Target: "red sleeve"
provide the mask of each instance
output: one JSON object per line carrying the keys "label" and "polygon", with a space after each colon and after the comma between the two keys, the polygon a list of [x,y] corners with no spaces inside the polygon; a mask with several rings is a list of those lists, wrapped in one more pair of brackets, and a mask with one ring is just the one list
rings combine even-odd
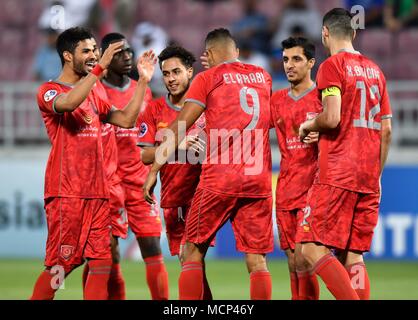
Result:
{"label": "red sleeve", "polygon": [[196,103],[204,108],[206,108],[207,96],[209,85],[210,85],[208,79],[207,75],[207,71],[199,74],[198,74],[192,82],[186,94],[186,97],[185,102],[192,102]]}
{"label": "red sleeve", "polygon": [[157,130],[156,125],[155,119],[153,113],[153,111],[159,106],[153,101],[151,101],[143,112],[141,112],[138,118],[139,127],[138,140],[137,145],[141,147],[145,147],[149,146],[150,147],[154,146],[156,141],[155,139]]}
{"label": "red sleeve", "polygon": [[92,90],[90,94],[94,93],[94,97],[98,111],[100,120],[102,121],[106,121],[108,117],[109,113],[112,108],[112,104],[109,100],[107,93],[100,81],[97,81],[96,85]]}
{"label": "red sleeve", "polygon": [[37,98],[39,107],[42,112],[49,113],[54,113],[59,114],[55,111],[54,107],[55,101],[57,97],[65,93],[65,92],[61,86],[55,83],[49,82],[42,84],[38,91],[38,93]]}
{"label": "red sleeve", "polygon": [[317,75],[317,88],[321,91],[327,88],[334,86],[338,87],[342,92],[343,77],[339,69],[335,63],[335,60],[329,58],[320,65]]}

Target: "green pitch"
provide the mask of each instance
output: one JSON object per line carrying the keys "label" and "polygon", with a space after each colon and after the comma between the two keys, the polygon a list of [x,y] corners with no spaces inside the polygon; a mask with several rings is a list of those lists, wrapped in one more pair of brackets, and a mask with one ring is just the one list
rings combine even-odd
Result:
{"label": "green pitch", "polygon": [[[418,299],[418,263],[406,262],[367,262],[372,289],[371,294],[371,299]],[[209,282],[215,299],[249,299],[249,279],[244,262],[240,260],[208,260],[206,265]],[[42,268],[42,260],[0,260],[0,299],[27,299],[31,294],[33,285]],[[122,268],[126,283],[128,299],[140,299],[145,300],[150,299],[145,277],[145,271],[143,262],[123,261]],[[289,282],[286,263],[282,260],[270,260],[269,265],[273,282],[273,299],[290,299]],[[56,299],[82,299],[81,282],[81,276],[82,268],[80,267],[73,272],[65,281],[65,289],[57,291]],[[168,260],[166,264],[169,275],[171,299],[178,299],[177,283],[180,270],[179,263],[175,260]],[[333,299],[321,281],[321,299]]]}

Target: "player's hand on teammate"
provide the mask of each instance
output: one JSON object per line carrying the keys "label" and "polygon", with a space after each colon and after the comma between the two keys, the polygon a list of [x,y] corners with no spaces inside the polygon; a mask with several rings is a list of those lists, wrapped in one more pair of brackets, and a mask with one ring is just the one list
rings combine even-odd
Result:
{"label": "player's hand on teammate", "polygon": [[312,120],[307,120],[300,125],[299,130],[299,135],[300,141],[304,142],[305,137],[306,139],[310,132],[310,130],[308,128]]}
{"label": "player's hand on teammate", "polygon": [[155,69],[155,65],[157,62],[157,58],[153,50],[149,50],[145,52],[139,57],[137,64],[137,68],[140,76],[140,79],[142,79],[147,82],[150,82],[152,78]]}
{"label": "player's hand on teammate", "polygon": [[319,138],[319,133],[317,132],[309,132],[309,133],[303,140],[303,142],[309,144],[318,142]]}
{"label": "player's hand on teammate", "polygon": [[124,41],[118,41],[120,42],[115,42],[110,44],[109,46],[104,52],[98,63],[104,70],[108,67],[112,60],[114,55],[122,50],[122,49],[124,45]]}
{"label": "player's hand on teammate", "polygon": [[180,144],[178,148],[180,150],[191,150],[199,154],[201,151],[205,150],[205,148],[206,142],[197,135],[188,135],[190,136],[186,136]]}
{"label": "player's hand on teammate", "polygon": [[155,204],[155,202],[152,196],[153,195],[153,191],[157,181],[157,177],[158,171],[150,170],[150,171],[143,186],[143,190],[144,198],[147,202],[151,204]]}

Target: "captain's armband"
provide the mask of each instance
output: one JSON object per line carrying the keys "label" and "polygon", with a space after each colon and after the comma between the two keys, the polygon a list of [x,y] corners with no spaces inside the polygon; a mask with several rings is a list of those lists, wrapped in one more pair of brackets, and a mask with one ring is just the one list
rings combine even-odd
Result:
{"label": "captain's armband", "polygon": [[341,96],[341,92],[340,88],[335,86],[332,86],[327,88],[323,90],[322,89],[321,95],[322,93],[322,99],[323,99],[328,96]]}

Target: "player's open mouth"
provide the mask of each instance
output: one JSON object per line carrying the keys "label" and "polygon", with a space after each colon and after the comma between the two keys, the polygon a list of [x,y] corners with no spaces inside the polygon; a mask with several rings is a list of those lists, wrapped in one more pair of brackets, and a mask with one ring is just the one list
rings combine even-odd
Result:
{"label": "player's open mouth", "polygon": [[169,89],[173,91],[177,89],[178,87],[178,85],[171,85],[170,84]]}
{"label": "player's open mouth", "polygon": [[95,61],[91,61],[84,63],[90,68],[94,68],[94,66],[98,63]]}

